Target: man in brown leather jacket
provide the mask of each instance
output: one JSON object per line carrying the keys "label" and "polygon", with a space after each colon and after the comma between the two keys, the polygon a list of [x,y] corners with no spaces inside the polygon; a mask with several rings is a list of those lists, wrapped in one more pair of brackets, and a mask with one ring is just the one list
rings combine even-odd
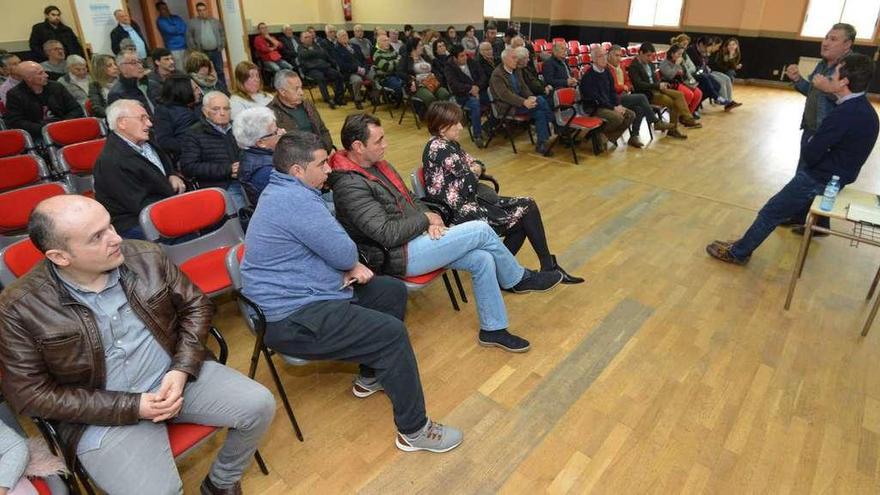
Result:
{"label": "man in brown leather jacket", "polygon": [[243,375],[210,359],[204,343],[213,313],[213,305],[153,243],[122,240],[112,227],[109,214],[98,202],[81,196],[67,195],[50,198],[40,203],[29,218],[30,238],[47,258],[0,294],[0,352],[3,393],[18,413],[42,417],[56,423],[68,456],[76,455],[98,487],[110,494],[182,494],[182,483],[171,454],[164,422],[190,422],[230,427],[228,436],[201,487],[201,494],[241,494],[240,479],[274,414],[275,404],[271,392]]}

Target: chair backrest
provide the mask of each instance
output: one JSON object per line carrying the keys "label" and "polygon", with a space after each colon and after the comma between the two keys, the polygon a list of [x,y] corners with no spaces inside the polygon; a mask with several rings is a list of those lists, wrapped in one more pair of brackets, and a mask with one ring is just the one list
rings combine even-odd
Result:
{"label": "chair backrest", "polygon": [[589,52],[590,50],[588,45],[586,45],[581,44],[578,48],[578,53],[581,54],[589,54]]}
{"label": "chair backrest", "polygon": [[538,74],[542,74],[543,72],[543,68],[544,62],[538,61],[536,63],[536,70]]}
{"label": "chair backrest", "polygon": [[575,40],[571,40],[566,44],[568,45],[569,53],[573,55],[577,55],[578,54],[580,49],[580,45],[579,41]]}
{"label": "chair backrest", "polygon": [[578,56],[570,56],[568,57],[567,58],[567,64],[570,68],[577,67],[578,65]]}
{"label": "chair backrest", "polygon": [[418,167],[415,171],[411,173],[411,184],[414,195],[417,199],[425,198],[426,194],[424,175],[424,167]]}
{"label": "chair backrest", "polygon": [[607,51],[609,51],[613,46],[614,45],[610,42],[605,41],[607,42],[602,42],[602,47]]}
{"label": "chair backrest", "polygon": [[92,117],[83,117],[50,123],[44,126],[42,132],[46,146],[60,147],[89,140],[99,139],[107,134],[103,124],[99,119]]}
{"label": "chair backrest", "polygon": [[15,155],[26,153],[34,149],[33,140],[26,131],[19,129],[0,130],[0,157]]}
{"label": "chair backrest", "polygon": [[64,146],[57,152],[57,163],[60,171],[68,175],[65,179],[73,188],[75,192],[82,194],[94,190],[94,181],[92,174],[95,162],[102,151],[107,138],[100,138]]}
{"label": "chair backrest", "polygon": [[590,45],[589,43],[589,48],[592,50],[597,48],[601,46],[599,43],[591,43]]}
{"label": "chair backrest", "polygon": [[232,284],[232,288],[237,291],[241,291],[243,286],[241,274],[240,265],[245,253],[245,247],[243,243],[240,243],[228,251],[226,257],[225,262],[228,273]]}
{"label": "chair backrest", "polygon": [[28,238],[26,238],[7,246],[0,251],[0,282],[5,288],[17,279],[23,276],[45,257]]}
{"label": "chair backrest", "polygon": [[578,56],[578,58],[580,65],[584,65],[590,63],[591,61],[591,57],[589,53],[584,53]]}
{"label": "chair backrest", "polygon": [[26,229],[29,216],[34,207],[41,201],[50,197],[69,193],[69,188],[61,182],[48,182],[0,193],[0,233],[11,233]]}
{"label": "chair backrest", "polygon": [[50,175],[49,171],[44,161],[38,156],[34,154],[23,154],[4,157],[0,158],[0,192],[12,190],[36,183],[48,179]]}
{"label": "chair backrest", "polygon": [[576,88],[567,87],[558,89],[553,93],[554,113],[557,125],[564,126],[568,121],[576,112],[575,107],[579,100]]}
{"label": "chair backrest", "polygon": [[564,44],[566,43],[566,39],[565,38],[557,37],[556,38],[552,38],[552,43],[554,44],[558,42],[560,42]]}
{"label": "chair backrest", "polygon": [[[182,194],[161,200],[146,207],[140,213],[139,220],[147,240],[158,243],[163,239],[177,239],[181,241],[174,244],[163,244],[163,248],[171,260],[179,265],[195,256],[211,250],[235,245],[243,241],[244,236],[235,207],[224,189],[218,188],[206,188]],[[221,226],[206,233],[205,232],[223,222]]]}

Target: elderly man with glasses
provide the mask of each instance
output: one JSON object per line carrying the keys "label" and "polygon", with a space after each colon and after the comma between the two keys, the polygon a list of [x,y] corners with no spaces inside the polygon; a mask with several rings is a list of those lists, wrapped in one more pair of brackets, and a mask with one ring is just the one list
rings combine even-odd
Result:
{"label": "elderly man with glasses", "polygon": [[110,213],[113,226],[124,239],[145,239],[144,233],[139,224],[138,217],[142,209],[152,203],[185,191],[186,186],[168,155],[161,150],[156,143],[150,140],[150,130],[153,125],[149,114],[137,100],[121,99],[111,104],[107,109],[107,121],[112,132],[108,136],[104,148],[96,161],[94,169],[95,197]]}
{"label": "elderly man with glasses", "polygon": [[147,75],[142,61],[134,51],[123,51],[115,58],[120,71],[119,78],[110,90],[107,99],[109,105],[120,99],[128,99],[138,101],[146,110],[148,114],[152,117],[156,103],[162,87],[155,81],[150,79]]}

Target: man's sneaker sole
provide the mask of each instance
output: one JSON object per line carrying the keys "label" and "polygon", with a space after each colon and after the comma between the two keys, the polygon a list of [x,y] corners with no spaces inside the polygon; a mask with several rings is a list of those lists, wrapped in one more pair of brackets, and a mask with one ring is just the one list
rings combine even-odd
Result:
{"label": "man's sneaker sole", "polygon": [[444,453],[454,449],[459,446],[462,442],[461,441],[451,446],[444,449],[437,449],[422,447],[415,447],[401,442],[401,435],[399,432],[396,437],[395,443],[398,448],[403,451],[408,452],[425,451],[437,453]]}
{"label": "man's sneaker sole", "polygon": [[361,386],[356,383],[352,385],[352,392],[356,397],[361,398],[365,398],[370,396],[376,393],[384,390],[384,388],[380,386],[379,388],[375,389],[369,389]]}
{"label": "man's sneaker sole", "polygon": [[509,352],[514,353],[524,353],[530,350],[530,343],[528,346],[521,348],[511,348],[502,344],[494,342],[486,342],[482,340],[478,339],[479,345],[483,347],[497,347]]}

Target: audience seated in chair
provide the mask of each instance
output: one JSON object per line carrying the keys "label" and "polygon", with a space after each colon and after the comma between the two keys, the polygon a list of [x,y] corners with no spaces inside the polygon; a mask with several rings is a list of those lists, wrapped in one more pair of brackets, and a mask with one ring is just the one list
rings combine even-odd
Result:
{"label": "audience seated in chair", "polygon": [[331,135],[314,105],[309,101],[305,100],[300,77],[297,73],[290,71],[280,71],[275,75],[274,84],[276,95],[268,107],[275,115],[278,127],[283,128],[286,132],[299,131],[311,133],[318,136],[324,149],[328,154],[333,152],[334,147]]}
{"label": "audience seated in chair", "polygon": [[470,120],[474,142],[479,147],[483,147],[482,126],[482,103],[489,104],[488,97],[481,96],[481,88],[487,85],[488,75],[483,73],[478,62],[468,57],[462,46],[454,46],[445,68],[446,81],[450,90],[461,107],[467,109]]}
{"label": "audience seated in chair", "polygon": [[73,54],[85,56],[83,48],[77,36],[73,30],[62,22],[61,17],[61,12],[54,4],[46,7],[43,11],[45,20],[33,25],[29,39],[29,47],[32,54],[38,62],[46,60],[47,56],[43,51],[43,46],[45,42],[51,39],[58,40],[62,43],[67,54]]}
{"label": "audience seated in chair", "polygon": [[424,179],[427,199],[446,205],[451,213],[450,223],[456,225],[476,220],[488,223],[498,235],[504,237],[504,245],[515,256],[527,238],[538,257],[541,271],[558,271],[562,276],[562,283],[575,284],[584,282],[583,278],[571,276],[560,267],[555,256],[550,252],[539,208],[534,199],[527,197],[510,197],[498,196],[493,189],[480,184],[479,180],[486,170],[484,164],[463,150],[459,143],[462,127],[461,122],[462,110],[452,102],[436,102],[429,107],[426,118],[429,131],[433,136],[425,146],[422,157]]}
{"label": "audience seated in chair", "polygon": [[[595,105],[595,116],[602,119],[606,122],[602,127],[601,132],[607,142],[615,143],[631,126],[635,118],[635,113],[622,105],[614,87],[614,81],[609,68],[605,49],[600,45],[596,45],[591,49],[592,69],[586,72],[580,82],[580,94],[585,107],[591,104]],[[627,144],[639,149],[644,146],[640,140],[638,134],[632,134]],[[607,143],[603,142],[603,149]]]}
{"label": "audience seated in chair", "polygon": [[402,90],[403,82],[397,74],[401,57],[398,52],[391,47],[389,38],[386,36],[381,36],[377,38],[377,46],[373,56],[373,62],[377,80],[382,86],[393,89],[399,97]]}
{"label": "audience seated in chair", "polygon": [[57,80],[70,92],[70,93],[78,103],[85,108],[86,101],[87,101],[91,83],[92,82],[85,59],[77,55],[69,55],[66,62],[67,68],[67,73]]}
{"label": "audience seated in chair", "polygon": [[649,125],[652,125],[655,130],[664,131],[671,129],[672,125],[661,120],[655,113],[646,94],[633,92],[633,88],[628,71],[621,66],[621,46],[613,45],[611,51],[607,54],[608,60],[608,68],[614,81],[615,89],[620,98],[620,104],[634,112],[635,116],[631,129],[632,136],[639,136],[643,119],[647,120]]}
{"label": "audience seated in chair", "polygon": [[139,214],[144,207],[159,200],[184,192],[186,186],[167,154],[150,138],[150,129],[153,125],[149,115],[141,104],[134,100],[118,100],[107,108],[107,121],[111,131],[108,136],[105,145],[94,166],[95,197],[110,213],[114,229],[123,237],[130,239],[145,239],[144,234],[139,224]]}
{"label": "audience seated in chair", "polygon": [[692,114],[696,112],[701,103],[703,94],[701,89],[700,89],[691,69],[684,66],[687,65],[693,65],[685,62],[684,57],[684,51],[682,47],[678,45],[671,45],[667,51],[667,56],[665,60],[661,62],[659,68],[661,80],[667,83],[669,87],[678,91],[683,95],[689,109]]}
{"label": "audience seated in chair", "polygon": [[440,39],[435,40],[432,46],[434,55],[433,60],[431,60],[432,72],[438,79],[442,87],[446,88],[448,86],[445,76],[445,66],[450,56],[449,47],[444,39],[440,38]]}
{"label": "audience seated in chair", "polygon": [[155,140],[161,149],[168,154],[174,164],[180,159],[184,134],[199,121],[198,107],[202,99],[201,91],[194,81],[188,76],[183,74],[174,74],[163,83],[162,92],[157,104],[153,119]]}
{"label": "audience seated in chair", "polygon": [[161,85],[150,79],[146,74],[142,61],[135,52],[123,51],[116,57],[116,62],[119,67],[120,75],[117,81],[111,89],[107,98],[108,104],[111,104],[117,100],[122,99],[137,100],[147,111],[151,117],[155,109],[156,102],[161,92]]}
{"label": "audience seated in chair", "polygon": [[292,65],[282,58],[280,51],[282,47],[282,43],[269,33],[269,27],[262,22],[257,25],[258,35],[253,39],[254,48],[260,60],[269,71],[276,72],[282,69],[293,69]]}
{"label": "audience seated in chair", "polygon": [[339,32],[336,38],[336,42],[333,46],[333,56],[343,78],[349,82],[354,102],[357,109],[362,109],[363,95],[361,91],[365,81],[370,81],[375,78],[375,74],[359,46],[350,43],[348,32],[344,30]]}
{"label": "audience seated in chair", "polygon": [[257,107],[242,111],[233,123],[233,133],[240,149],[243,150],[239,168],[238,179],[251,205],[256,205],[260,196],[268,183],[273,167],[272,163],[274,151],[281,136],[285,134],[285,130],[277,126],[275,114],[268,107]]}
{"label": "audience seated in chair", "polygon": [[108,212],[96,201],[79,195],[62,195],[45,200],[36,207],[29,220],[29,237],[46,258],[0,294],[0,348],[3,394],[17,412],[54,421],[69,459],[77,458],[97,487],[107,493],[144,494],[182,493],[183,485],[169,447],[165,422],[186,422],[228,427],[229,432],[201,488],[201,494],[241,493],[240,481],[274,415],[275,403],[271,392],[235,370],[211,360],[205,343],[214,309],[210,300],[165,256],[159,246],[141,241],[123,241],[114,229]]}
{"label": "audience seated in chair", "polygon": [[153,70],[149,73],[149,78],[161,87],[162,83],[171,75],[179,72],[176,66],[176,62],[172,52],[165,48],[160,47],[155,49],[151,52],[151,56],[153,63]]}
{"label": "audience seated in chair", "polygon": [[412,195],[396,171],[383,157],[387,144],[379,119],[367,114],[354,114],[347,117],[342,130],[342,141],[345,151],[335,153],[330,160],[333,172],[330,178],[338,218],[357,245],[368,267],[379,273],[400,277],[416,276],[445,268],[465,270],[471,273],[480,322],[479,343],[485,346],[496,346],[511,352],[526,352],[530,346],[528,341],[509,332],[506,307],[501,296],[501,289],[509,289],[515,292],[545,291],[557,285],[563,277],[558,271],[539,272],[523,269],[487,223],[475,221],[447,227],[440,215],[431,211],[426,204]]}
{"label": "audience seated in chair", "polygon": [[403,47],[405,54],[401,56],[401,61],[398,68],[398,75],[405,83],[409,93],[423,101],[424,107],[418,110],[423,113],[427,106],[436,100],[447,100],[450,92],[445,88],[433,72],[431,63],[423,53],[425,45],[419,40],[412,40]]}
{"label": "audience seated in chair", "polygon": [[657,52],[651,43],[644,43],[640,46],[637,58],[632,61],[628,70],[634,93],[640,93],[646,95],[653,104],[667,107],[669,111],[671,128],[666,132],[670,137],[681,139],[688,138],[678,128],[679,119],[689,125],[696,124],[692,116],[682,93],[670,88],[668,84],[658,80],[653,64],[650,60],[651,56]]}
{"label": "audience seated in chair", "polygon": [[723,105],[726,100],[725,111],[729,111],[732,109],[742,105],[740,102],[736,102],[733,98],[733,78],[723,70],[715,70],[714,66],[714,62],[721,48],[722,42],[720,37],[713,36],[705,47],[705,51],[701,51],[703,66],[708,73],[720,86],[720,100],[715,102]]}
{"label": "audience seated in chair", "polygon": [[497,26],[493,21],[486,24],[483,41],[490,43],[493,53],[493,58],[496,65],[501,64],[501,58],[502,52],[506,47],[506,42],[504,39],[497,36]]}
{"label": "audience seated in chair", "polygon": [[722,49],[717,52],[710,65],[714,72],[724,72],[732,81],[737,77],[737,71],[741,70],[743,66],[740,45],[738,39],[730,36],[722,46]]}
{"label": "audience seated in chair", "polygon": [[[353,36],[350,41],[353,44],[359,47],[364,55],[368,56],[373,53],[374,49],[372,42],[367,38],[365,38],[365,32],[363,26],[359,24],[353,25]],[[375,59],[373,63],[376,63]]]}
{"label": "audience seated in chair", "polygon": [[545,82],[550,85],[555,89],[570,87],[576,87],[578,83],[577,79],[572,76],[571,71],[566,61],[567,51],[567,47],[565,43],[559,42],[553,43],[552,56],[544,62],[542,74]]}
{"label": "audience seated in chair", "polygon": [[[323,99],[332,109],[337,105],[343,105],[345,89],[342,76],[337,69],[331,56],[326,50],[315,43],[314,35],[308,31],[301,34],[301,42],[298,54],[298,60],[304,75],[317,83]],[[334,98],[331,102],[331,100],[327,86],[331,82],[334,86]]]}
{"label": "audience seated in chair", "polygon": [[18,66],[21,62],[20,58],[16,55],[11,53],[6,53],[1,55],[0,56],[0,64],[7,75],[5,80],[0,85],[0,101],[6,106],[8,92],[21,82],[21,77],[17,69]]}
{"label": "audience seated in chair", "polygon": [[517,59],[513,49],[505,49],[502,54],[502,64],[496,67],[490,78],[490,87],[494,95],[494,103],[500,115],[504,115],[513,107],[513,113],[520,115],[528,115],[535,120],[535,125],[537,136],[536,152],[549,157],[552,153],[552,145],[556,138],[551,138],[551,131],[550,126],[554,119],[552,111],[544,95],[535,96],[526,84],[521,69],[517,68]]}
{"label": "audience seated in chair", "polygon": [[89,100],[91,103],[91,112],[93,117],[104,118],[106,115],[106,109],[109,104],[108,99],[110,90],[116,82],[120,74],[120,71],[115,59],[112,55],[104,54],[97,54],[92,59],[92,82],[89,88]]}
{"label": "audience seated in chair", "polygon": [[48,75],[50,80],[56,81],[67,73],[66,56],[63,46],[61,42],[53,39],[45,42],[43,48],[44,53],[49,57],[41,63]]}
{"label": "audience seated in chair", "polygon": [[489,80],[497,65],[498,65],[496,61],[491,43],[483,41],[478,47],[478,53],[475,58],[477,59],[482,72],[486,76],[485,85],[481,87],[481,93],[485,101],[488,97],[486,93],[489,84]]}
{"label": "audience seated in chair", "polygon": [[[268,347],[284,354],[310,360],[338,360],[357,363],[361,368],[351,390],[356,397],[364,398],[384,389],[391,401],[397,433],[395,443],[400,450],[445,452],[458,446],[463,438],[461,431],[428,419],[416,360],[404,323],[407,295],[405,284],[395,278],[378,275],[359,262],[358,247],[329,212],[319,195],[330,171],[326,153],[315,135],[297,132],[282,136],[275,151],[273,171],[250,223],[245,243],[246,249],[242,265],[243,293],[261,308],[267,319],[265,342]],[[278,214],[290,209],[294,204],[297,214]]]}
{"label": "audience seated in chair", "polygon": [[215,187],[225,189],[237,212],[248,204],[237,178],[240,164],[240,151],[232,132],[231,113],[229,98],[221,92],[216,91],[205,94],[202,103],[202,114],[200,120],[190,128],[181,140],[180,170],[186,178],[198,184],[198,188]]}
{"label": "audience seated in chair", "polygon": [[277,39],[281,42],[281,46],[279,49],[282,59],[289,63],[293,68],[293,70],[298,70],[297,55],[298,54],[299,42],[292,28],[289,24],[285,24],[282,28],[282,35]]}
{"label": "audience seated in chair", "polygon": [[472,24],[465,27],[464,35],[461,38],[461,45],[468,57],[471,58],[475,57],[480,43],[475,34],[475,28]]}
{"label": "audience seated in chair", "polygon": [[523,45],[511,48],[516,58],[517,69],[521,72],[525,83],[534,95],[542,95],[547,98],[552,98],[553,87],[549,84],[546,84],[539,76],[535,65],[531,58],[530,53]]}
{"label": "audience seated in chair", "polygon": [[41,65],[34,62],[27,61],[19,64],[17,70],[22,79],[22,83],[15,86],[7,95],[7,112],[4,119],[8,127],[22,129],[28,132],[35,141],[42,141],[42,129],[44,125],[52,122],[84,116],[84,110],[62,84],[54,81],[49,81],[47,74]]}
{"label": "audience seated in chair", "polygon": [[241,61],[236,67],[233,75],[235,80],[235,83],[230,101],[232,111],[231,116],[234,121],[240,112],[248,108],[264,106],[268,105],[272,100],[272,95],[263,91],[263,83],[259,68],[251,62],[247,61]]}
{"label": "audience seated in chair", "polygon": [[193,51],[186,58],[184,66],[184,70],[189,76],[196,83],[203,94],[213,91],[220,91],[228,95],[229,93],[228,89],[218,75],[209,57],[205,53]]}

